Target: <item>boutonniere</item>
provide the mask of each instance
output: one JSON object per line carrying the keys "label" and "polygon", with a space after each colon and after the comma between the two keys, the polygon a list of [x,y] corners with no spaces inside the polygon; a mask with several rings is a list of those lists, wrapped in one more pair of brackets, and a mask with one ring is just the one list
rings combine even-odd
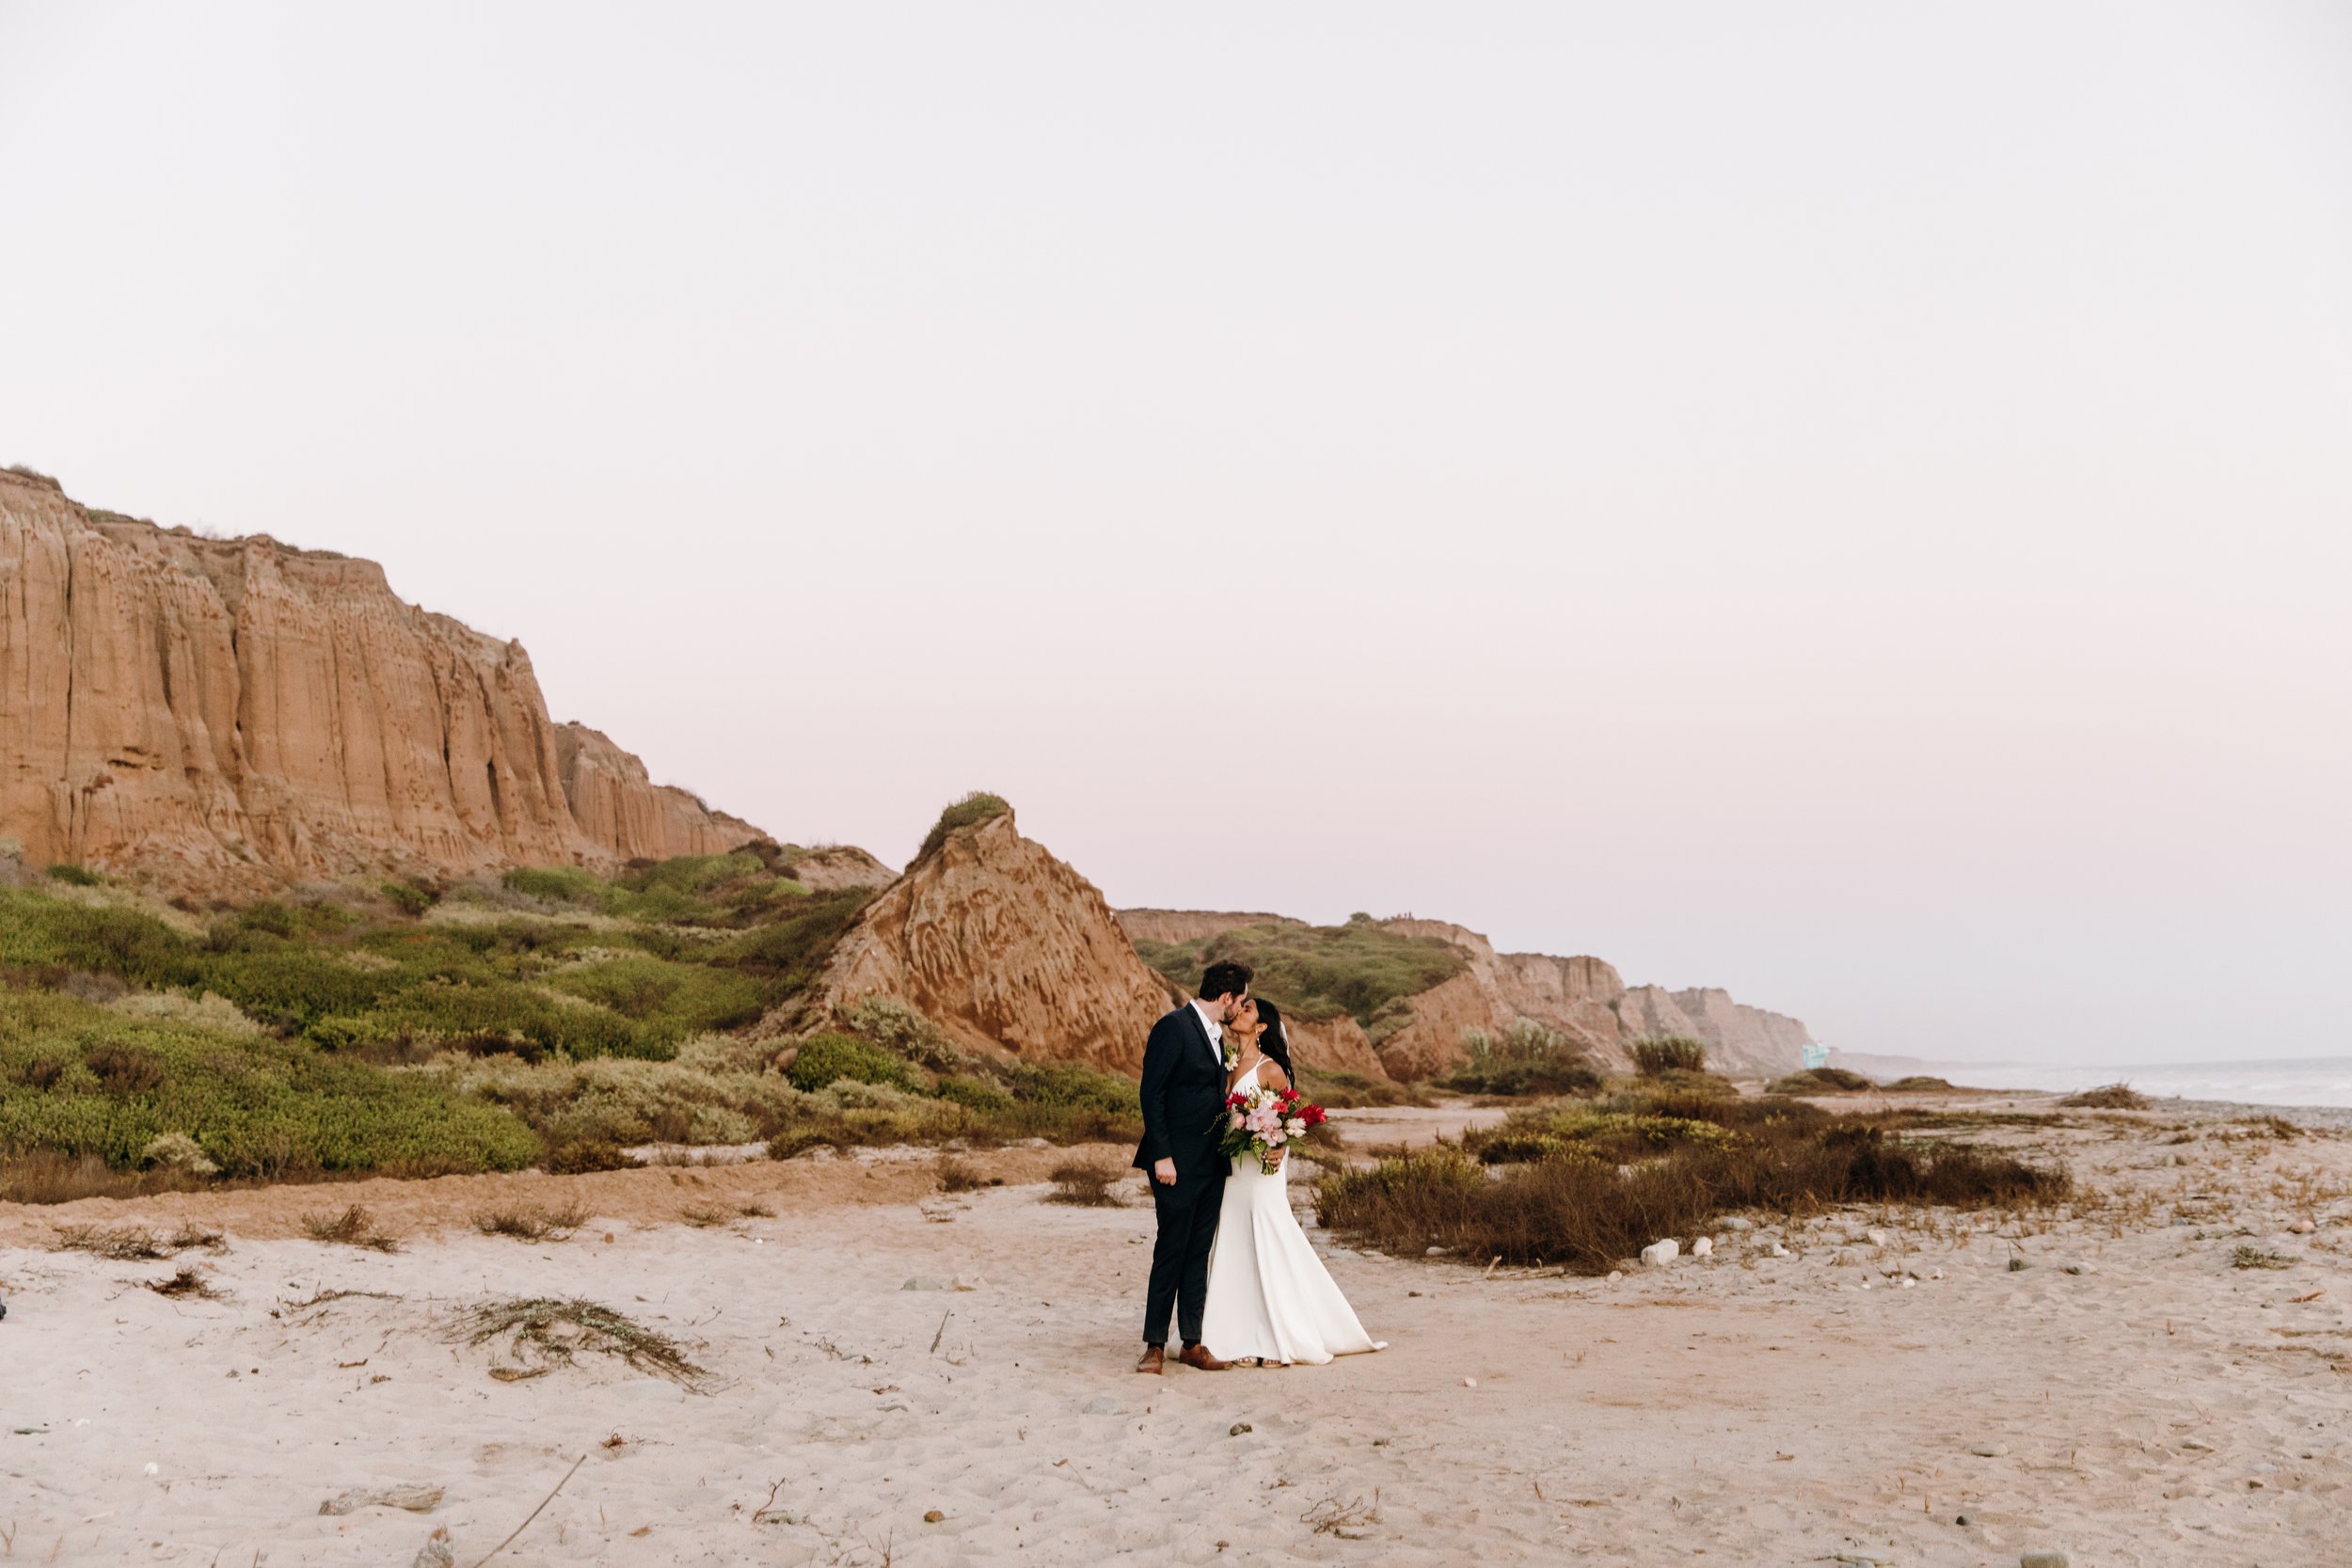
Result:
{"label": "boutonniere", "polygon": [[1226,1070],[1230,1072],[1238,1069],[1240,1057],[1236,1047],[1227,1043],[1222,1050],[1222,1057]]}

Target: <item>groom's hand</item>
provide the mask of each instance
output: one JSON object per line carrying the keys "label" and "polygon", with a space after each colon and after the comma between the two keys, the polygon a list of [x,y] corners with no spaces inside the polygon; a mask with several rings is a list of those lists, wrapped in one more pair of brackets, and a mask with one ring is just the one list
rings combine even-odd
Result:
{"label": "groom's hand", "polygon": [[1177,1180],[1176,1167],[1172,1158],[1162,1157],[1154,1163],[1152,1173],[1155,1180],[1165,1185],[1174,1185]]}

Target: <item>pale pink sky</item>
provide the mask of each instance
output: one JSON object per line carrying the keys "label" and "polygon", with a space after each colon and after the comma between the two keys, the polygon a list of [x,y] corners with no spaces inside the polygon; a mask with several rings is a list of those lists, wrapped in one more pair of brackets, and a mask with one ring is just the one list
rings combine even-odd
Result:
{"label": "pale pink sky", "polygon": [[1603,954],[1637,981],[1724,985],[1854,1051],[2119,1062],[2352,1053],[2352,10],[2333,5],[1960,7],[103,7],[0,4],[0,457],[56,472],[87,503],[375,557],[402,594],[527,643],[557,716],[594,721],[677,781],[792,839],[854,841],[900,861],[948,797],[990,786],[1116,902],[1444,915],[1518,948]]}

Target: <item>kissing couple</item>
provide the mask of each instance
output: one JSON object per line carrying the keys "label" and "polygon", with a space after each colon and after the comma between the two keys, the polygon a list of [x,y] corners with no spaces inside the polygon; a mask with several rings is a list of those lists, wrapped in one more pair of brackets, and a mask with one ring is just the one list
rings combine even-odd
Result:
{"label": "kissing couple", "polygon": [[1248,994],[1253,970],[1234,960],[1208,964],[1197,998],[1165,1015],[1152,1028],[1145,1052],[1140,1095],[1145,1131],[1133,1163],[1150,1178],[1157,1223],[1147,1296],[1143,1352],[1137,1372],[1163,1373],[1172,1308],[1184,1341],[1179,1362],[1200,1370],[1222,1370],[1237,1360],[1253,1359],[1260,1365],[1326,1364],[1336,1355],[1385,1349],[1369,1338],[1296,1222],[1288,1199],[1286,1145],[1275,1150],[1265,1171],[1255,1158],[1230,1159],[1221,1152],[1230,1094],[1292,1087],[1289,1050],[1278,1009]]}

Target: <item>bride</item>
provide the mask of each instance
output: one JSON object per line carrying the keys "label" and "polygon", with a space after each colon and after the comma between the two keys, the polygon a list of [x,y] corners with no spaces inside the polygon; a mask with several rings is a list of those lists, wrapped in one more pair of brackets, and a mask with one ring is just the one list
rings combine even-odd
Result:
{"label": "bride", "polygon": [[[1386,1343],[1371,1339],[1306,1238],[1290,1207],[1284,1148],[1273,1173],[1263,1172],[1255,1157],[1237,1160],[1226,1183],[1211,1258],[1201,1340],[1212,1355],[1224,1360],[1258,1359],[1261,1364],[1327,1363],[1335,1355],[1380,1350]],[[1270,1031],[1277,1053],[1284,1046],[1280,1022],[1271,1004],[1247,1000],[1225,1028],[1225,1038],[1239,1053],[1229,1074],[1228,1092],[1287,1088],[1290,1081],[1279,1063],[1261,1048]]]}

